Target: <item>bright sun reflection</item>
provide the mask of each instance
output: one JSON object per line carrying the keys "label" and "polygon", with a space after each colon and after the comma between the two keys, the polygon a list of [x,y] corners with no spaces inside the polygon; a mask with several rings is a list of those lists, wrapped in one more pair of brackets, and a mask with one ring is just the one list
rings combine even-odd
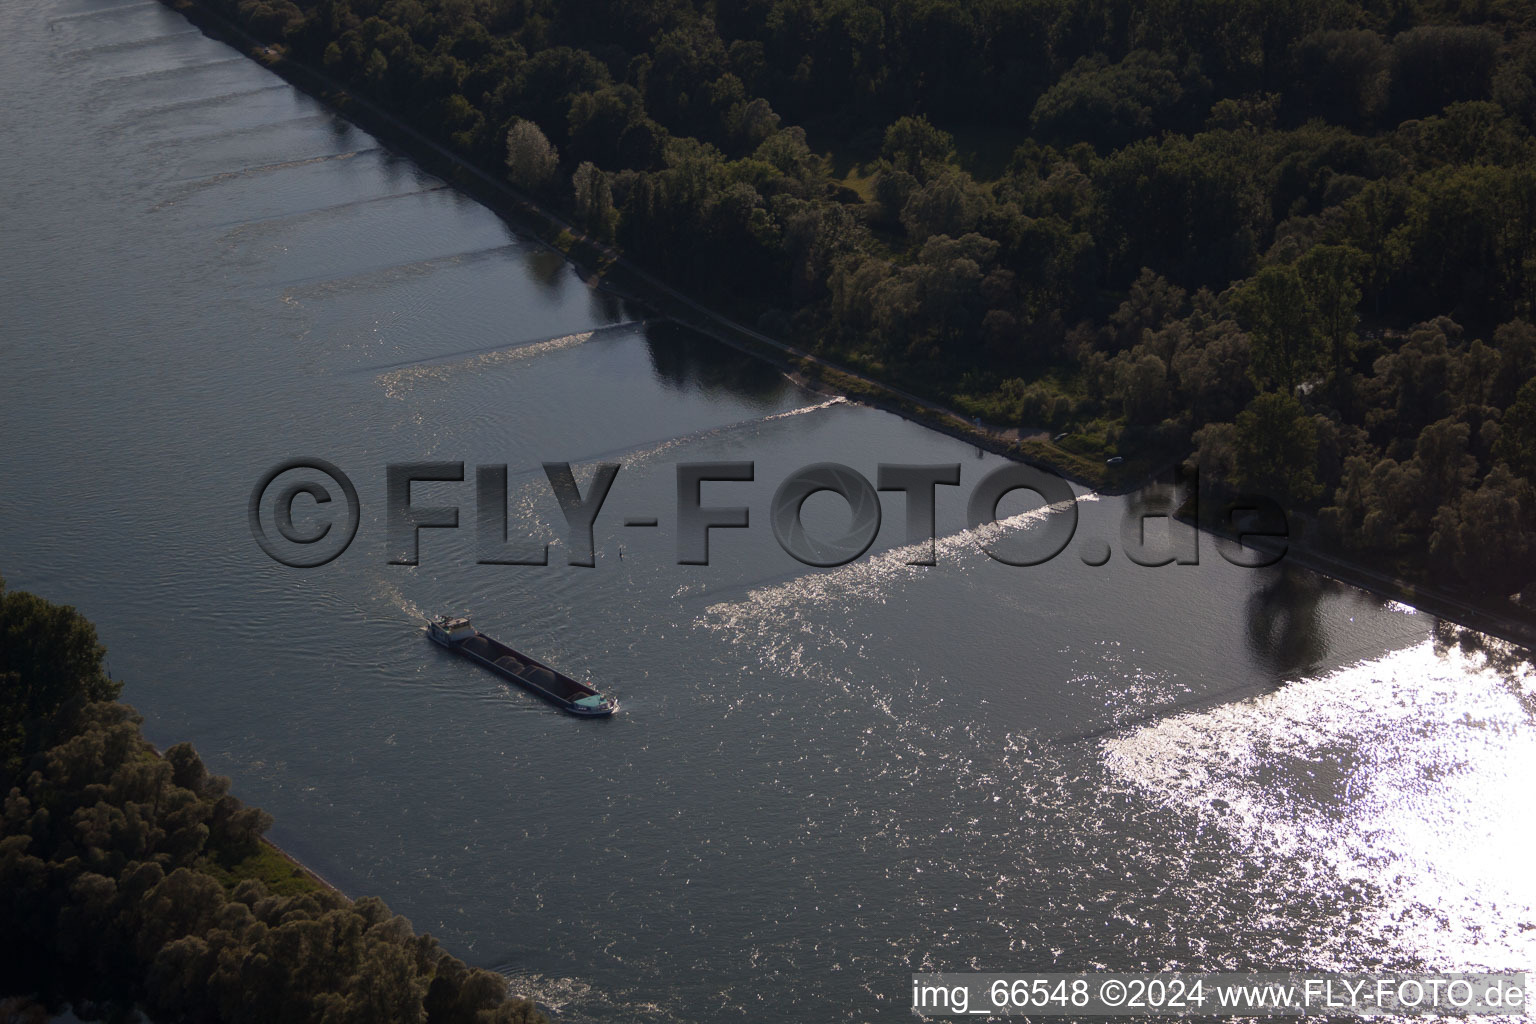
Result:
{"label": "bright sun reflection", "polygon": [[[1536,675],[1528,663],[1513,662],[1496,641],[1481,640],[1493,653],[1438,650],[1431,641],[1319,677],[1297,681],[1263,697],[1161,721],[1104,743],[1108,768],[1155,799],[1214,821],[1233,836],[1243,853],[1288,885],[1302,884],[1320,871],[1366,887],[1365,927],[1408,960],[1446,969],[1525,969],[1536,963],[1536,873],[1530,869],[1536,834],[1530,810],[1536,779]],[[1317,968],[1353,969],[1348,942],[1308,952]]]}

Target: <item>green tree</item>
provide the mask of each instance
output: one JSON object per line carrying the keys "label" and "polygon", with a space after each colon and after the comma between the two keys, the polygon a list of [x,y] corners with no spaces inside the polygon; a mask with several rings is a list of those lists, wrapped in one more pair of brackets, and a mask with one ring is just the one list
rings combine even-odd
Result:
{"label": "green tree", "polygon": [[614,206],[611,186],[607,175],[588,160],[578,166],[572,180],[575,206],[585,225],[600,238],[606,240],[612,237],[617,215]]}
{"label": "green tree", "polygon": [[1171,367],[1177,380],[1180,397],[1191,413],[1194,423],[1230,422],[1254,395],[1249,370],[1251,340],[1233,321],[1225,320],[1207,326],[1191,336],[1189,342],[1175,351]]}
{"label": "green tree", "polygon": [[1426,521],[1432,517],[1437,506],[1455,505],[1476,478],[1477,461],[1468,452],[1470,426],[1454,417],[1447,417],[1425,427],[1420,433],[1415,445],[1415,455],[1409,464],[1421,474],[1424,484],[1421,500]]}
{"label": "green tree", "polygon": [[1369,121],[1380,111],[1387,98],[1390,52],[1386,43],[1379,34],[1368,29],[1323,29],[1306,36],[1292,48],[1291,56],[1294,76],[1289,83],[1292,96],[1305,110],[1317,113],[1335,123],[1357,125]]}
{"label": "green tree", "polygon": [[1493,344],[1499,355],[1499,367],[1489,395],[1489,400],[1497,406],[1506,407],[1513,402],[1520,388],[1536,375],[1536,327],[1524,320],[1515,320],[1502,325],[1494,331]]}
{"label": "green tree", "polygon": [[924,241],[935,235],[960,236],[972,230],[981,216],[984,200],[969,175],[948,169],[911,194],[900,214],[900,219],[913,241]]}
{"label": "green tree", "polygon": [[510,180],[519,187],[534,190],[540,189],[550,181],[558,167],[558,153],[536,123],[526,120],[518,120],[508,131],[506,143],[506,163]]}
{"label": "green tree", "polygon": [[1192,439],[1194,451],[1185,464],[1199,472],[1202,478],[1213,482],[1236,483],[1238,478],[1237,467],[1236,431],[1234,423],[1217,422],[1207,424],[1194,432]]}
{"label": "green tree", "polygon": [[1123,347],[1128,347],[1140,341],[1144,331],[1160,329],[1183,311],[1188,301],[1185,290],[1176,286],[1145,266],[1130,287],[1127,297],[1109,318],[1111,324],[1116,330],[1118,343]]}
{"label": "green tree", "polygon": [[1184,96],[1173,56],[1137,49],[1117,64],[1110,64],[1100,55],[1082,58],[1039,98],[1031,114],[1031,121],[1040,136],[1070,142],[1082,140],[1094,143],[1103,150],[1113,149],[1154,132]]}
{"label": "green tree", "polygon": [[934,126],[923,116],[906,116],[896,121],[885,132],[882,155],[895,170],[913,175],[920,181],[928,179],[930,166],[946,163],[954,153],[954,141],[950,135]]}
{"label": "green tree", "polygon": [[1529,504],[1531,492],[1529,485],[1515,478],[1504,465],[1497,465],[1478,488],[1445,505],[1436,513],[1429,545],[1432,558],[1450,567],[1465,581],[1506,594],[1536,581],[1536,545],[1530,525],[1533,511]]}
{"label": "green tree", "polygon": [[1117,357],[1116,384],[1122,398],[1122,408],[1128,423],[1135,425],[1149,425],[1161,420],[1167,407],[1168,397],[1167,364],[1156,354],[1131,352]]}
{"label": "green tree", "polygon": [[55,604],[27,592],[7,591],[0,577],[0,781],[15,777],[24,757],[41,749],[59,732],[53,719],[90,701],[115,699],[121,686],[109,678],[103,667],[104,649],[98,641],[94,627],[72,607]]}
{"label": "green tree", "polygon": [[1114,284],[1129,280],[1144,267],[1150,267],[1186,289],[1207,286],[1218,289],[1251,270],[1260,240],[1269,232],[1272,216],[1264,184],[1258,179],[1262,162],[1250,143],[1230,133],[1208,132],[1190,138],[1170,132],[1160,139],[1143,139],[1088,165],[1099,208],[1092,228]]}
{"label": "green tree", "polygon": [[1486,26],[1419,25],[1399,34],[1393,42],[1391,92],[1397,112],[1403,118],[1435,113],[1447,104],[1461,100],[1485,99],[1489,96],[1500,37]]}
{"label": "green tree", "polygon": [[568,116],[569,143],[568,154],[572,159],[591,160],[608,167],[622,166],[620,141],[629,127],[644,117],[644,106],[638,91],[628,84],[576,94],[572,99]]}
{"label": "green tree", "polygon": [[1251,374],[1259,388],[1277,388],[1290,395],[1316,369],[1320,348],[1315,314],[1300,274],[1293,266],[1271,265],[1263,268],[1241,288],[1237,297],[1238,305],[1249,324],[1253,339],[1251,351]]}
{"label": "green tree", "polygon": [[1529,482],[1536,483],[1536,378],[1532,378],[1523,385],[1502,418],[1500,437],[1494,449],[1494,456],[1508,465],[1513,473]]}
{"label": "green tree", "polygon": [[1233,440],[1234,468],[1238,484],[1244,489],[1284,503],[1307,503],[1320,493],[1315,472],[1318,442],[1314,423],[1295,396],[1288,392],[1266,392],[1256,397],[1236,419]]}
{"label": "green tree", "polygon": [[1353,247],[1341,245],[1314,246],[1298,260],[1297,269],[1321,342],[1321,356],[1326,370],[1333,382],[1337,398],[1347,376],[1358,340],[1356,330],[1361,293],[1359,282],[1364,265],[1364,255]]}

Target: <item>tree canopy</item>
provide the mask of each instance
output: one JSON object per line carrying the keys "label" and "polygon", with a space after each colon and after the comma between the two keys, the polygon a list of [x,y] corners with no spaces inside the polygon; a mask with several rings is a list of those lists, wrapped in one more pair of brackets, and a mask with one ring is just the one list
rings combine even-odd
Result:
{"label": "tree canopy", "polygon": [[[299,61],[318,66],[484,167],[497,170],[677,285],[826,357],[998,424],[1063,431],[1066,458],[1205,456],[1196,435],[1225,446],[1245,407],[1269,393],[1293,396],[1316,427],[1315,486],[1292,491],[1291,511],[1319,526],[1315,539],[1391,561],[1393,569],[1502,588],[1536,579],[1536,564],[1517,558],[1492,580],[1425,557],[1434,515],[1394,519],[1422,430],[1449,415],[1467,426],[1472,492],[1493,478],[1509,502],[1465,502],[1461,476],[1434,477],[1433,509],[1512,512],[1528,529],[1535,506],[1527,447],[1501,439],[1505,421],[1524,439],[1515,393],[1533,372],[1527,339],[1536,301],[1536,14],[1531,4],[1265,0],[1106,5],[1099,0],[761,0],[723,5],[697,0],[202,0]],[[1151,289],[1181,296],[1178,307],[1143,304]],[[1265,398],[1246,423],[1270,421],[1275,399]]]}
{"label": "tree canopy", "polygon": [[526,1000],[511,997],[502,976],[466,967],[374,897],[352,901],[314,881],[261,842],[271,817],[231,796],[229,779],[210,774],[190,744],[176,744],[160,757],[142,737],[134,710],[113,700],[119,688],[101,669],[103,652],[91,624],[71,608],[0,586],[0,699],[7,708],[0,785],[5,791],[0,830],[0,992],[35,994],[47,1006],[67,1001],[124,1020],[139,1006],[156,1022],[355,1022],[359,1024],[539,1024],[546,1019]]}

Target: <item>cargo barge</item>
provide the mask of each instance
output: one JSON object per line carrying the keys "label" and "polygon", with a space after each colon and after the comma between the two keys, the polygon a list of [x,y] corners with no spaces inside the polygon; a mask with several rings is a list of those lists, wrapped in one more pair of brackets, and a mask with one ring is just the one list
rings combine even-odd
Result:
{"label": "cargo barge", "polygon": [[485,635],[474,628],[468,618],[443,615],[428,622],[428,635],[431,640],[505,677],[547,700],[568,713],[581,717],[601,717],[611,715],[619,708],[617,701],[562,673]]}

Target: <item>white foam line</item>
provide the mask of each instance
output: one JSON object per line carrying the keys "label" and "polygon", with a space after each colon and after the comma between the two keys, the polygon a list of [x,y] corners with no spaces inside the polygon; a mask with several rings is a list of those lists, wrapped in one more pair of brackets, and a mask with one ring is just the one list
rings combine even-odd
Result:
{"label": "white foam line", "polygon": [[[523,251],[522,243],[513,242],[366,269],[340,277],[314,276],[279,283],[285,289],[281,300],[293,306],[306,299],[322,299],[330,296],[391,287],[403,280],[427,275],[442,269],[465,265],[475,261],[493,259],[502,254]],[[236,229],[228,235],[237,235],[244,229]],[[394,365],[372,369],[394,369]],[[371,368],[360,368],[364,372]]]}
{"label": "white foam line", "polygon": [[[178,112],[199,107],[216,105],[268,92],[293,90],[293,87],[283,80],[275,84],[207,96],[201,96],[141,109],[137,114],[136,121],[165,114]],[[157,4],[159,0],[150,0],[150,4]]]}
{"label": "white foam line", "polygon": [[190,28],[185,30],[138,39],[91,45],[62,52],[59,56],[64,60],[78,60],[110,53],[150,47],[191,36],[198,36],[202,34],[197,28]]}
{"label": "white foam line", "polygon": [[[827,572],[806,574],[779,584],[749,591],[745,599],[708,606],[698,624],[714,630],[736,630],[754,624],[760,629],[796,617],[790,610],[804,605],[845,607],[853,600],[882,598],[892,580],[920,575],[928,568],[907,563],[927,554],[925,543],[892,548]],[[970,528],[937,539],[934,543],[935,559],[959,558],[962,554],[1037,525],[1052,514],[1067,511],[1066,502],[1042,506],[978,528]],[[1076,502],[1097,501],[1097,493],[1090,492],[1077,497]]]}
{"label": "white foam line", "polygon": [[[480,357],[489,353],[504,351],[521,345],[538,344],[538,340],[519,342],[513,345],[502,345],[449,352],[413,359],[399,361],[360,368],[359,372],[381,373],[406,368],[433,365],[457,365],[467,359]],[[645,327],[650,321],[639,319],[605,324],[591,328],[590,332],[593,336],[635,327]]]}
{"label": "white foam line", "polygon": [[380,374],[376,379],[389,397],[400,398],[416,385],[430,381],[441,381],[468,370],[480,369],[534,357],[576,346],[591,339],[595,332],[590,330],[530,344],[526,343],[509,348],[490,351],[458,362],[422,364],[403,367]]}
{"label": "white foam line", "polygon": [[347,160],[358,156],[383,152],[382,147],[366,147],[339,153],[330,153],[267,164],[255,165],[235,170],[191,178],[163,179],[160,184],[190,187],[194,189],[214,185],[225,181],[331,161]]}
{"label": "white foam line", "polygon": [[[572,460],[572,465],[579,467],[613,458],[621,458],[625,470],[630,472],[679,447],[788,418],[824,410],[839,405],[850,404],[846,398],[839,396],[823,402],[754,419],[739,421],[682,435],[635,449],[620,449],[586,456]],[[541,472],[533,472],[520,484],[510,485],[509,507],[512,520],[537,525],[547,539],[558,542],[558,531],[538,515],[537,502],[546,496],[548,485]]]}
{"label": "white foam line", "polygon": [[[265,216],[213,223],[209,225],[209,229],[234,234],[244,228],[290,221],[325,217],[366,205],[410,198],[446,190],[452,187],[444,183],[402,192],[391,193]],[[165,204],[159,204],[157,210]]]}
{"label": "white foam line", "polygon": [[[328,110],[321,110],[314,113],[298,115],[293,117],[236,128],[222,129],[173,138],[158,144],[162,147],[201,146],[213,140],[228,139],[251,136],[263,132],[286,129],[296,125],[317,122],[334,123],[340,120],[337,115]],[[209,65],[195,65],[202,68]]]}
{"label": "white foam line", "polygon": [[48,20],[47,24],[51,26],[61,23],[111,15],[127,11],[140,10],[146,8],[161,6],[157,0],[146,0],[142,2],[121,4],[96,10],[75,13],[57,16]]}
{"label": "white foam line", "polygon": [[417,623],[431,617],[413,601],[406,597],[395,583],[384,580],[379,580],[379,594],[385,602],[402,613],[410,620]]}
{"label": "white foam line", "polygon": [[115,89],[135,83],[148,81],[235,64],[250,65],[250,59],[242,55],[220,59],[197,64],[175,66],[111,77],[99,80],[91,85],[92,90]]}
{"label": "white foam line", "polygon": [[[631,469],[654,460],[661,455],[678,447],[797,416],[818,412],[842,404],[849,404],[846,398],[840,396],[823,402],[752,419],[742,420],[674,437],[647,447],[605,453],[609,455],[623,455],[625,467]],[[585,461],[592,461],[605,457],[600,454]]]}
{"label": "white foam line", "polygon": [[838,405],[851,404],[845,396],[836,396],[820,403],[773,414],[762,418],[761,422],[769,422],[812,413]]}

